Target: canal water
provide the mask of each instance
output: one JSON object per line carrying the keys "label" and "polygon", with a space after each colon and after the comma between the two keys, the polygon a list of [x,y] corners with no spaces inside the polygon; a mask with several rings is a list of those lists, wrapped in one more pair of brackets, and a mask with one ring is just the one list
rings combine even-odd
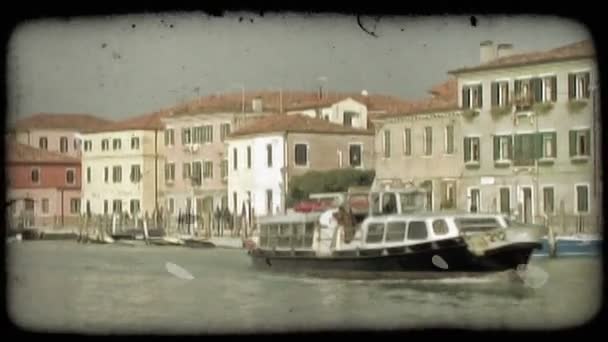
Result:
{"label": "canal water", "polygon": [[[356,277],[292,275],[253,270],[245,251],[234,249],[192,249],[176,247],[132,247],[112,245],[86,245],[62,241],[36,241],[7,244],[7,300],[10,319],[22,329],[49,332],[174,334],[284,332],[366,329],[397,329],[443,327],[482,329],[490,328],[511,329],[550,329],[578,326],[593,318],[601,306],[601,262],[600,258],[533,259],[532,266],[545,276],[545,281],[534,285],[501,277],[461,277],[450,279],[410,279],[392,278],[360,279]],[[175,270],[181,268],[192,277],[185,277]]]}

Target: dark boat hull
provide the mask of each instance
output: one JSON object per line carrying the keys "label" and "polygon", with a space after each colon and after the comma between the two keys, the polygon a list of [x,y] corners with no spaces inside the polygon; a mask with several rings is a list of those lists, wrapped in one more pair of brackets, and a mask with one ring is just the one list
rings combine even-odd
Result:
{"label": "dark boat hull", "polygon": [[324,257],[283,255],[270,251],[266,252],[258,249],[249,252],[254,266],[263,269],[282,271],[353,271],[376,272],[494,272],[513,270],[520,265],[527,265],[533,251],[542,246],[537,243],[519,243],[487,252],[484,256],[478,256],[470,252],[466,245],[462,244],[444,248],[439,248],[428,246],[417,246],[417,250],[409,250],[391,255],[343,256]]}

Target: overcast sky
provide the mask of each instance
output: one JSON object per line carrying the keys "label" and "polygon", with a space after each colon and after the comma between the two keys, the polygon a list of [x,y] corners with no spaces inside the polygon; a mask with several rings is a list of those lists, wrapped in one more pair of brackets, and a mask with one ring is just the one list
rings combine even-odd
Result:
{"label": "overcast sky", "polygon": [[115,119],[154,111],[200,95],[228,91],[239,91],[242,84],[246,89],[286,89],[311,90],[319,86],[319,77],[326,77],[326,86],[331,91],[359,91],[366,89],[370,93],[381,93],[413,98],[424,96],[429,87],[446,79],[448,69],[479,63],[479,42],[492,39],[495,43],[513,43],[516,50],[525,51],[550,48],[589,38],[586,28],[578,23],[550,17],[477,17],[477,26],[473,27],[468,17],[384,17],[378,22],[368,16],[361,19],[363,26],[375,32],[376,38],[358,27],[357,17],[339,16],[268,14],[262,16],[236,12],[223,17],[210,17],[201,13],[180,14],[77,18],[69,20],[44,20],[25,22],[14,31],[9,47],[8,83],[9,116],[22,116],[38,112],[89,113]]}

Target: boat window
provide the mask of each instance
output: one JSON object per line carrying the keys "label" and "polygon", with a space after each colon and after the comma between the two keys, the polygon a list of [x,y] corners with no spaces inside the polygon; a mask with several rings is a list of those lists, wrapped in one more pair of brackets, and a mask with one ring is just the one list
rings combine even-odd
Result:
{"label": "boat window", "polygon": [[386,214],[390,214],[397,213],[397,206],[396,197],[394,193],[384,193],[382,197],[382,213]]}
{"label": "boat window", "polygon": [[261,247],[265,247],[268,246],[268,226],[266,225],[261,225],[260,230],[260,243]]}
{"label": "boat window", "polygon": [[304,242],[304,247],[312,247],[313,243],[314,232],[315,228],[314,223],[309,222],[305,224],[305,229]]}
{"label": "boat window", "polygon": [[273,224],[269,225],[268,226],[268,233],[267,246],[269,247],[273,247],[277,245],[278,241],[278,226]]}
{"label": "boat window", "polygon": [[409,240],[422,240],[426,239],[428,235],[427,230],[426,223],[423,221],[413,221],[408,224],[407,238]]}
{"label": "boat window", "polygon": [[488,217],[486,218],[459,218],[455,220],[455,222],[459,230],[463,232],[481,232],[496,229],[501,227],[497,219],[492,217]]}
{"label": "boat window", "polygon": [[382,242],[383,237],[384,233],[384,224],[378,223],[373,223],[368,225],[366,241],[366,243],[377,243]]}
{"label": "boat window", "polygon": [[293,236],[293,241],[292,241],[294,248],[300,248],[304,246],[305,227],[304,224],[294,224],[293,229],[294,227]]}
{"label": "boat window", "polygon": [[278,246],[281,247],[288,247],[290,246],[291,232],[291,226],[288,224],[281,224],[279,230],[280,228],[279,237],[279,241]]}
{"label": "boat window", "polygon": [[385,241],[390,242],[396,242],[403,241],[405,238],[406,227],[406,223],[404,222],[391,222],[387,224],[387,232]]}
{"label": "boat window", "polygon": [[446,235],[449,231],[447,223],[444,219],[437,219],[439,220],[434,220],[432,225],[433,233],[436,235]]}

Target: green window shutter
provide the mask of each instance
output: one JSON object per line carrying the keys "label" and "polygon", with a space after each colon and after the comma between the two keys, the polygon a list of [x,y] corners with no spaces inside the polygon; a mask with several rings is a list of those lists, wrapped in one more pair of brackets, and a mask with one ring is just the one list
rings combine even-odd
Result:
{"label": "green window shutter", "polygon": [[430,155],[432,154],[432,140],[433,142],[432,135],[432,129],[431,127],[427,127],[426,130],[427,131],[426,138],[426,143],[428,148],[427,150],[427,154]]}
{"label": "green window shutter", "polygon": [[553,76],[550,78],[551,86],[551,99],[552,101],[556,101],[557,99],[557,76]]}
{"label": "green window shutter", "polygon": [[516,97],[518,97],[521,93],[521,80],[515,80],[514,83],[514,92]]}
{"label": "green window shutter", "polygon": [[531,82],[532,89],[533,93],[533,102],[541,102],[542,98],[542,80],[539,78],[533,78]]}
{"label": "green window shutter", "polygon": [[470,138],[466,137],[464,139],[464,161],[467,162],[471,160],[470,149]]}
{"label": "green window shutter", "polygon": [[534,159],[538,159],[543,157],[543,138],[544,134],[542,133],[536,133],[535,135],[534,133],[534,138],[535,152]]}
{"label": "green window shutter", "polygon": [[589,98],[590,92],[589,93],[590,79],[590,75],[589,73],[585,73],[584,76],[584,82],[583,94],[584,98]]}
{"label": "green window shutter", "polygon": [[492,82],[491,85],[491,106],[494,107],[498,106],[498,85],[500,85],[496,82]]}
{"label": "green window shutter", "polygon": [[494,147],[493,154],[494,158],[493,158],[495,161],[499,159],[500,143],[500,137],[498,136],[494,136],[493,139]]}
{"label": "green window shutter", "polygon": [[482,85],[478,85],[477,87],[478,93],[477,100],[477,107],[480,108],[483,106],[483,98]]}
{"label": "green window shutter", "polygon": [[513,140],[512,136],[509,136],[507,137],[508,143],[507,157],[510,159],[512,158],[512,150]]}
{"label": "green window shutter", "polygon": [[557,158],[557,150],[556,146],[557,146],[556,132],[551,132],[550,135],[551,135],[552,147],[552,156],[555,158]]}
{"label": "green window shutter", "polygon": [[570,157],[575,156],[576,154],[576,131],[572,130],[570,131],[569,132],[569,153]]}
{"label": "green window shutter", "polygon": [[586,131],[585,129],[584,141],[586,149],[585,151],[585,155],[589,156],[590,154],[591,149],[590,140],[590,131],[588,128]]}
{"label": "green window shutter", "polygon": [[505,98],[506,105],[507,107],[510,102],[510,94],[509,83],[507,82],[505,82]]}
{"label": "green window shutter", "polygon": [[470,107],[469,98],[468,94],[467,87],[463,87],[462,92],[462,98],[463,108],[468,108]]}
{"label": "green window shutter", "polygon": [[514,164],[519,165],[523,159],[522,139],[522,135],[515,135],[514,148],[514,154],[513,156]]}
{"label": "green window shutter", "polygon": [[575,75],[573,74],[568,74],[568,97],[569,99],[573,99],[575,96],[575,80],[576,82]]}

